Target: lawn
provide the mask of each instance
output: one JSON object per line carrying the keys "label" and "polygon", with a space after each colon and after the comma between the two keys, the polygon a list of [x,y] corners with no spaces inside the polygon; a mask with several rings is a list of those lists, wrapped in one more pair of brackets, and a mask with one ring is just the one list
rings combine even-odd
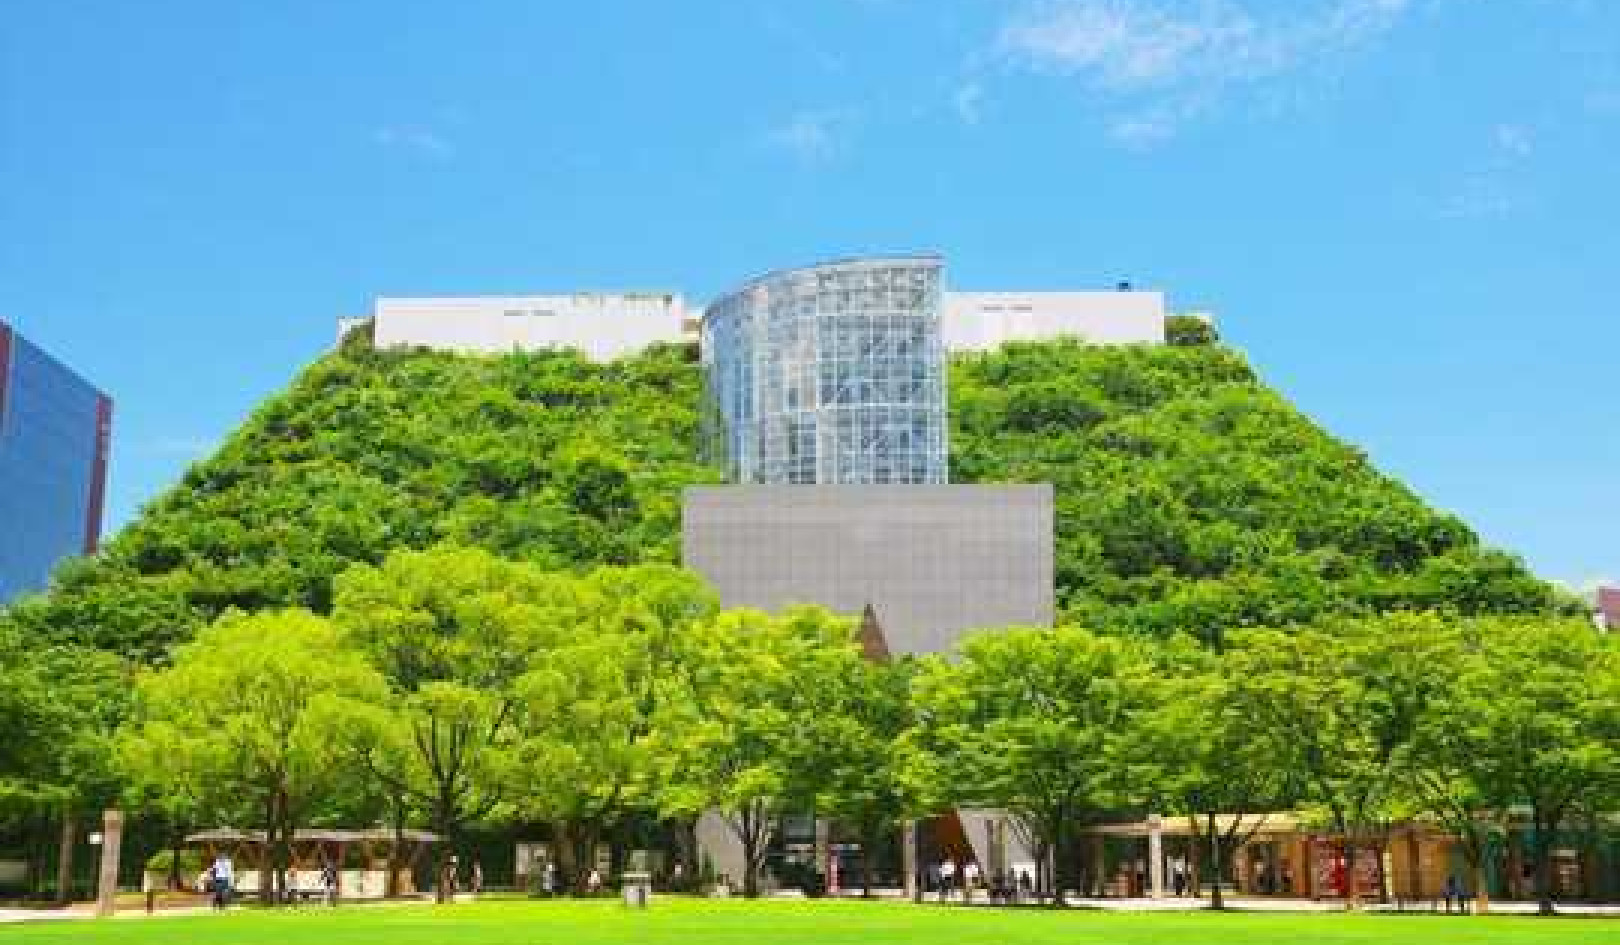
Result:
{"label": "lawn", "polygon": [[1171,945],[1236,945],[1421,943],[1425,945],[1454,945],[1620,943],[1620,920],[1569,918],[1177,913],[1138,914],[1067,911],[973,909],[889,903],[773,901],[658,900],[648,911],[630,911],[612,902],[492,902],[445,907],[417,906],[310,908],[278,913],[243,911],[226,914],[0,927],[0,945],[62,942],[131,945],[317,945],[720,945],[763,943],[770,945],[1024,945]]}

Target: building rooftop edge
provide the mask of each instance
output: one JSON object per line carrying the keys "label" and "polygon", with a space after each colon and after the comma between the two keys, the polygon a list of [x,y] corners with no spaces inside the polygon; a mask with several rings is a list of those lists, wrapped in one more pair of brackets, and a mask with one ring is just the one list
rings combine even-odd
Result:
{"label": "building rooftop edge", "polygon": [[944,266],[945,256],[938,252],[926,251],[910,253],[886,253],[846,256],[815,261],[804,265],[775,268],[749,277],[711,299],[709,305],[745,291],[766,281],[789,274],[811,272],[822,269],[861,264],[908,263],[931,262]]}
{"label": "building rooftop edge", "polygon": [[112,403],[114,399],[107,391],[70,364],[54,354],[48,349],[34,342],[5,318],[0,317],[0,333],[8,334],[11,338],[26,344],[49,362],[100,398]]}

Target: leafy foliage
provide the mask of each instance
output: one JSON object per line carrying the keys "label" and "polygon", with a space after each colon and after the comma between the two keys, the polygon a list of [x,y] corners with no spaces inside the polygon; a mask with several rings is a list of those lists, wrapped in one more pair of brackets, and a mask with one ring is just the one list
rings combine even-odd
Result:
{"label": "leafy foliage", "polygon": [[700,373],[680,348],[663,347],[611,364],[595,364],[572,352],[545,352],[476,358],[429,352],[374,352],[351,344],[313,364],[284,392],[266,401],[212,457],[199,463],[116,537],[97,560],[64,567],[51,593],[22,601],[4,618],[43,639],[88,644],[153,661],[229,608],[251,611],[293,606],[324,613],[332,609],[334,577],[353,563],[378,564],[389,552],[451,542],[556,569],[676,560],[680,486],[720,479],[696,458]]}
{"label": "leafy foliage", "polygon": [[[1050,854],[1061,869],[1072,861],[1067,845],[1074,828],[1088,816],[1119,805],[1128,797],[1121,779],[1136,722],[1132,715],[1146,703],[1152,669],[1143,642],[1073,629],[1015,628],[970,636],[962,646],[960,663],[931,657],[916,685],[918,723],[912,739],[917,765],[936,787],[935,802],[1004,809],[1017,818],[1031,840],[1040,872]],[[1067,876],[1038,876],[1037,886],[1052,890],[1061,903]]]}
{"label": "leafy foliage", "polygon": [[[701,372],[681,348],[662,347],[603,366],[569,351],[469,357],[422,351],[375,352],[353,344],[316,362],[112,541],[100,558],[63,568],[52,593],[20,602],[4,618],[41,639],[97,646],[152,661],[223,612],[294,606],[329,612],[335,576],[352,563],[379,563],[390,551],[453,543],[558,570],[677,560],[680,487],[719,480],[721,474],[698,459]],[[1057,585],[1067,620],[1090,628],[1191,632],[1210,643],[1221,628],[1309,622],[1324,614],[1450,609],[1464,614],[1541,613],[1554,606],[1553,592],[1510,556],[1482,548],[1470,529],[1375,470],[1362,453],[1329,437],[1262,384],[1237,352],[1219,346],[1094,346],[1058,341],[1010,344],[995,352],[958,356],[951,371],[953,479],[959,482],[1053,482],[1057,490]]]}
{"label": "leafy foliage", "polygon": [[959,482],[1052,482],[1056,489],[1056,582],[1065,620],[1086,627],[1165,633],[1183,629],[1212,644],[1226,628],[1308,623],[1324,615],[1381,613],[1399,610],[1453,610],[1463,614],[1544,613],[1556,606],[1553,591],[1509,555],[1484,549],[1462,521],[1431,509],[1409,490],[1376,470],[1361,452],[1330,437],[1259,381],[1238,353],[1222,347],[1096,347],[1062,341],[1007,344],[997,351],[959,357],[953,368],[952,477]]}

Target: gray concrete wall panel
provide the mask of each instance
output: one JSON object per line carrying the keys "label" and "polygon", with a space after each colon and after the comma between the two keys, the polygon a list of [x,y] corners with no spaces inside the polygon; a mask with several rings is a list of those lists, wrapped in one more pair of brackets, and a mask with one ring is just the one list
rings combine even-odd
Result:
{"label": "gray concrete wall panel", "polygon": [[947,652],[967,630],[1011,626],[1052,626],[1055,614],[1053,570],[1053,491],[1049,485],[848,485],[692,487],[683,493],[683,561],[714,584],[725,606],[778,611],[795,604],[816,604],[855,617],[870,603],[894,654]]}

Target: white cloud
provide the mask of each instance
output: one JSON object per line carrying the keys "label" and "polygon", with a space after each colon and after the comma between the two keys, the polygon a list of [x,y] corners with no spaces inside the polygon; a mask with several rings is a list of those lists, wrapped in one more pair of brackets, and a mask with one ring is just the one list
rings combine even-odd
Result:
{"label": "white cloud", "polygon": [[1512,214],[1519,206],[1519,202],[1502,180],[1492,174],[1471,174],[1464,177],[1460,182],[1457,189],[1442,202],[1438,210],[1438,216],[1444,219],[1459,220],[1481,220],[1502,218]]}
{"label": "white cloud", "polygon": [[1493,140],[1497,149],[1503,153],[1515,157],[1527,156],[1533,149],[1532,135],[1529,129],[1522,125],[1507,123],[1500,123],[1493,130]]}
{"label": "white cloud", "polygon": [[1114,114],[1109,135],[1125,144],[1171,137],[1183,121],[1212,109],[1236,91],[1325,66],[1393,29],[1408,9],[1408,0],[1343,0],[1283,6],[1296,12],[1262,18],[1234,0],[1046,0],[1022,6],[1002,27],[995,43],[1000,60],[1012,67],[1075,78]]}
{"label": "white cloud", "polygon": [[1458,220],[1482,220],[1506,217],[1522,210],[1528,201],[1523,169],[1535,148],[1533,129],[1522,124],[1502,122],[1491,127],[1485,147],[1477,149],[1458,177],[1454,190],[1441,200],[1437,213],[1440,218]]}
{"label": "white cloud", "polygon": [[834,111],[801,111],[782,123],[766,131],[763,139],[767,145],[806,163],[819,163],[834,157],[843,151],[847,143],[846,120],[842,114]]}
{"label": "white cloud", "polygon": [[977,125],[982,117],[982,103],[984,96],[984,89],[982,83],[975,81],[969,81],[958,87],[953,98],[953,103],[959,119],[966,125]]}
{"label": "white cloud", "polygon": [[375,142],[384,147],[413,151],[418,153],[436,157],[447,157],[454,153],[454,147],[449,141],[429,129],[420,126],[406,125],[391,125],[377,129],[374,135]]}
{"label": "white cloud", "polygon": [[1594,114],[1605,116],[1620,115],[1620,87],[1594,89],[1588,93],[1585,100],[1585,104],[1588,111]]}
{"label": "white cloud", "polygon": [[1137,148],[1150,147],[1174,136],[1181,118],[1170,111],[1161,109],[1122,117],[1113,121],[1108,127],[1108,135],[1115,142],[1128,147]]}

